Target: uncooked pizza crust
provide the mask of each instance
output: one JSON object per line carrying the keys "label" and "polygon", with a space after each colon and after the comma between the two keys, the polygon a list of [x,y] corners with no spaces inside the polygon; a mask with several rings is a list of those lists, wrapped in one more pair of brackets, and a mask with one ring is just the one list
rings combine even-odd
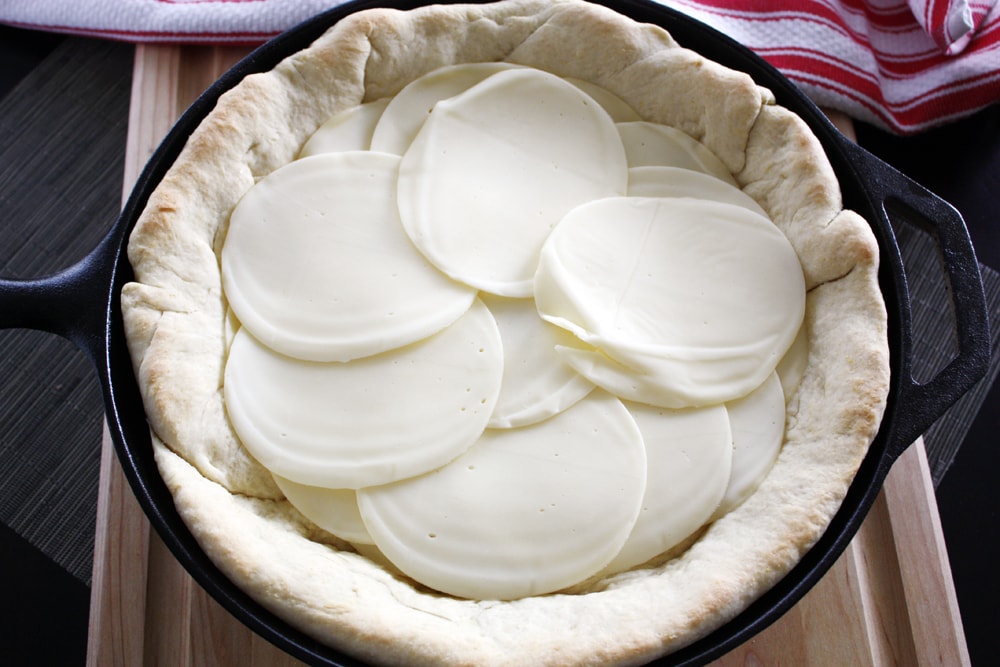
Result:
{"label": "uncooked pizza crust", "polygon": [[[489,5],[427,7],[406,13],[378,9],[350,16],[269,73],[252,75],[220,98],[151,197],[132,234],[128,250],[136,280],[123,288],[122,307],[128,342],[153,435],[156,459],[182,517],[208,555],[226,575],[269,610],[321,641],[374,664],[495,665],[639,664],[693,642],[732,618],[789,571],[819,537],[838,507],[879,425],[888,389],[886,315],[877,281],[877,244],[865,220],[842,207],[837,180],[817,140],[799,118],[775,104],[771,94],[749,79],[678,46],[662,28],[635,23],[605,8],[570,0],[515,0]],[[808,364],[799,389],[789,403],[784,447],[770,475],[744,504],[711,525],[681,554],[560,593],[505,602],[457,599],[425,589],[312,525],[287,503],[268,472],[243,449],[227,422],[222,390],[226,349],[233,329],[221,287],[219,257],[230,211],[256,180],[294,159],[306,139],[334,112],[396,93],[412,79],[445,64],[503,60],[601,84],[633,106],[645,119],[679,128],[710,148],[789,237],[802,263],[807,285]]]}

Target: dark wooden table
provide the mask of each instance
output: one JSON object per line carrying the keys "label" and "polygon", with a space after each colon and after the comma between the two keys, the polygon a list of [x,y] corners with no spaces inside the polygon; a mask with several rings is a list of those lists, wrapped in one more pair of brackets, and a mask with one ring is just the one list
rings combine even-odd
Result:
{"label": "dark wooden table", "polygon": [[[66,341],[34,331],[0,331],[0,563],[0,629],[0,665],[66,665],[85,663],[102,412],[99,391],[86,359]],[[69,265],[91,248],[114,220],[120,205],[134,49],[130,45],[42,34],[0,27],[0,277],[34,278]],[[1000,458],[997,442],[1000,389],[982,387],[983,402],[957,414],[947,428],[960,433],[958,451],[939,454],[934,461],[938,503],[973,664],[990,664],[1000,623],[1000,580],[994,563],[1000,562],[997,471]],[[955,205],[965,217],[983,265],[1000,270],[1000,106],[953,125],[912,138],[896,138],[863,125],[856,126],[860,143]]]}

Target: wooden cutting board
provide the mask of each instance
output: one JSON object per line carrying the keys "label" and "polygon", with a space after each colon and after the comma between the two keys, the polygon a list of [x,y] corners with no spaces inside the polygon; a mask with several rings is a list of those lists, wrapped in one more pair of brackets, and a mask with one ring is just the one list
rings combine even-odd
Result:
{"label": "wooden cutting board", "polygon": [[[714,663],[720,667],[743,665],[969,665],[969,659],[923,443],[917,442],[897,461],[863,526],[840,559],[812,591],[767,630]],[[88,665],[94,667],[150,665],[180,666],[199,665],[280,667],[300,664],[235,620],[191,579],[149,526],[127,484],[106,432],[103,444],[92,588]],[[123,192],[126,197],[144,164],[182,111],[225,70],[247,53],[247,49],[227,47],[138,46],[136,52]],[[830,115],[850,137],[852,130],[849,119]]]}

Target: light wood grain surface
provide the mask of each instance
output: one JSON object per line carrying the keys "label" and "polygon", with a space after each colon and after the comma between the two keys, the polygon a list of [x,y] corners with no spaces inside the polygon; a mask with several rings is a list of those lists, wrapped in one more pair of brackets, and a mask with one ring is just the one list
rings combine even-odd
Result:
{"label": "light wood grain surface", "polygon": [[[928,665],[957,666],[970,664],[923,444],[919,441],[897,461],[863,526],[840,559],[814,589],[767,630],[714,663],[720,667],[752,665]],[[147,665],[283,666],[300,664],[235,620],[191,579],[150,528],[126,482],[106,433],[104,437],[92,593],[88,666]],[[136,53],[124,187],[126,196],[141,168],[177,117],[203,89],[247,52],[237,48],[138,46]],[[835,115],[834,119],[845,132],[851,132],[850,120]]]}

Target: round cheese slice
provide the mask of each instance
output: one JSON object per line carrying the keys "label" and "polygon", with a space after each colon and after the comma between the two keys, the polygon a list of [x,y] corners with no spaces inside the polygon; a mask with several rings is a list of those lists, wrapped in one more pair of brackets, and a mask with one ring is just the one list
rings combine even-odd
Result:
{"label": "round cheese slice", "polygon": [[551,592],[575,583],[599,571],[621,549],[639,513],[646,481],[646,460],[642,439],[634,420],[621,402],[603,392],[595,392],[551,419],[518,429],[488,429],[478,443],[455,461],[435,472],[389,485],[359,490],[358,497],[362,517],[376,545],[401,571],[435,589],[458,596],[482,600],[511,599]]}
{"label": "round cheese slice", "polygon": [[482,299],[496,319],[504,349],[504,368],[500,396],[488,426],[495,428],[507,428],[527,425],[550,417],[564,410],[588,394],[595,386],[576,372],[564,362],[556,351],[556,346],[571,335],[540,318],[532,300],[506,298],[483,294]]}
{"label": "round cheese slice", "polygon": [[709,174],[736,186],[737,184],[731,173],[716,155],[703,144],[675,127],[644,121],[617,123],[618,128],[628,159],[629,167],[646,166],[669,166],[689,169]]}
{"label": "round cheese slice", "polygon": [[246,193],[234,210],[222,253],[222,277],[226,295],[239,321],[262,342],[287,356],[316,361],[348,361],[417,341],[443,328],[467,310],[475,297],[475,291],[451,280],[429,264],[414,247],[402,229],[394,199],[399,157],[371,152],[344,152],[318,155],[294,161],[265,177]]}
{"label": "round cheese slice", "polygon": [[785,397],[786,405],[790,402],[798,389],[805,374],[808,364],[808,339],[806,323],[804,322],[789,349],[782,358],[776,368]]}
{"label": "round cheese slice", "polygon": [[284,494],[287,500],[308,519],[324,530],[346,541],[356,544],[373,544],[371,538],[364,524],[358,506],[356,489],[333,489],[300,484],[274,474],[275,482]]}
{"label": "round cheese slice", "polygon": [[354,488],[393,481],[425,472],[449,462],[473,444],[486,426],[499,394],[503,363],[500,338],[495,321],[487,309],[478,299],[465,315],[436,335],[406,347],[354,361],[321,363],[298,360],[277,353],[259,343],[244,327],[236,334],[225,369],[224,397],[232,426],[250,453],[273,473],[301,484],[331,488]]}
{"label": "round cheese slice", "polygon": [[733,436],[733,455],[732,470],[724,496],[712,519],[718,518],[733,510],[754,493],[772,467],[780,452],[784,437],[785,423],[785,400],[781,384],[776,373],[772,373],[762,385],[746,396],[726,404]]}
{"label": "round cheese slice", "polygon": [[576,86],[593,98],[607,112],[614,122],[640,121],[641,117],[636,110],[619,97],[605,88],[589,81],[570,77],[563,77],[566,81]]}
{"label": "round cheese slice", "polygon": [[335,115],[323,124],[307,141],[300,152],[300,158],[323,153],[363,150],[369,150],[376,125],[391,98],[383,98],[378,100],[351,107]]}
{"label": "round cheese slice", "polygon": [[[794,338],[804,316],[805,286],[798,259],[786,238],[771,221],[738,206],[697,199],[624,197],[603,199],[578,207],[565,217],[544,245],[535,282],[536,306],[544,319],[566,329],[595,350],[565,351],[567,362],[599,386],[627,399],[673,408],[710,405],[743,396],[766,380]],[[645,385],[657,390],[646,395],[639,390]]]}
{"label": "round cheese slice", "polygon": [[629,177],[628,196],[641,197],[687,197],[709,200],[741,206],[763,217],[769,217],[758,202],[738,188],[720,179],[698,171],[676,167],[654,166],[642,166],[629,168]]}
{"label": "round cheese slice", "polygon": [[401,155],[405,153],[437,102],[453,97],[498,72],[519,66],[502,62],[466,63],[441,67],[412,81],[394,96],[374,129],[371,141],[371,150]]}
{"label": "round cheese slice", "polygon": [[645,562],[677,545],[690,536],[710,518],[725,494],[730,477],[733,455],[732,437],[728,413],[724,405],[684,410],[668,410],[629,402],[627,407],[635,419],[644,440],[647,459],[647,484],[641,512],[625,545],[604,571],[608,574],[625,570]]}
{"label": "round cheese slice", "polygon": [[562,216],[577,205],[597,198],[626,194],[627,168],[620,138],[611,118],[593,99],[574,86],[553,75],[534,69],[516,68],[494,74],[463,93],[437,103],[401,161],[398,197],[402,223],[415,244],[436,267],[455,279],[482,290],[503,296],[530,297],[540,246]]}

